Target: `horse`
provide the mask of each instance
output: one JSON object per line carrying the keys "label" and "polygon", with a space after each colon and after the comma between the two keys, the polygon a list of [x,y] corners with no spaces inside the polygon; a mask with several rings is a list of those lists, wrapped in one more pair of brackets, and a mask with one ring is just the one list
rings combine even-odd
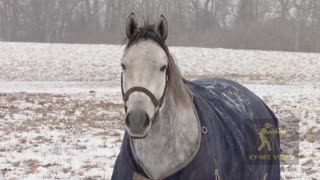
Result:
{"label": "horse", "polygon": [[[118,155],[113,169],[112,180],[137,179],[202,179],[231,180],[235,179],[254,180],[275,180],[280,179],[280,162],[274,157],[280,153],[279,148],[259,148],[260,142],[259,130],[267,123],[274,128],[278,128],[278,120],[271,110],[260,98],[245,87],[233,81],[220,78],[210,78],[188,81],[182,76],[176,63],[165,42],[168,35],[168,22],[162,14],[155,24],[145,23],[140,27],[133,13],[128,16],[125,27],[127,43],[121,61],[121,88],[125,114],[124,122],[125,126],[125,132],[119,155]],[[280,144],[279,134],[274,134],[274,140],[276,144]]]}

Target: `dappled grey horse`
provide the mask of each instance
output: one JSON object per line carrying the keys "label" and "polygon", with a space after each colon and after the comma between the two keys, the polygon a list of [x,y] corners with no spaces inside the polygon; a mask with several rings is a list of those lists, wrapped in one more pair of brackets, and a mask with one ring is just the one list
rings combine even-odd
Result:
{"label": "dappled grey horse", "polygon": [[[122,94],[125,108],[125,133],[120,153],[117,158],[112,176],[113,180],[134,179],[194,179],[198,180],[213,179],[231,180],[235,179],[254,180],[262,180],[266,179],[275,180],[280,179],[280,171],[279,162],[276,157],[280,152],[279,146],[270,148],[265,147],[259,148],[261,144],[261,131],[267,122],[269,127],[278,128],[278,122],[276,117],[260,98],[243,86],[232,81],[218,78],[204,79],[192,81],[185,80],[181,75],[178,68],[165,43],[168,33],[168,27],[167,20],[162,15],[157,23],[151,25],[147,23],[139,27],[133,13],[127,18],[126,29],[128,43],[124,51],[121,63],[122,68],[121,81]],[[279,134],[274,134],[274,144],[280,145]]]}

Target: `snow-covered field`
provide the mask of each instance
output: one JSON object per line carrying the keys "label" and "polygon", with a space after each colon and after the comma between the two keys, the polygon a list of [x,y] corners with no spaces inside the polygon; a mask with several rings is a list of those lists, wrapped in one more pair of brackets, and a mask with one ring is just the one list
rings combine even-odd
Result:
{"label": "snow-covered field", "polygon": [[[114,162],[120,147],[124,128],[122,119],[124,114],[120,94],[120,60],[123,47],[115,45],[77,45],[55,44],[17,43],[0,43],[0,179],[76,179],[80,178],[97,179],[110,179]],[[284,153],[295,155],[297,162],[281,162],[282,179],[320,179],[320,54],[255,51],[197,48],[174,47],[170,49],[176,58],[181,70],[187,79],[192,79],[204,77],[222,77],[234,80],[243,84],[262,98],[276,114],[280,121],[281,128],[286,129],[288,133],[281,136]]]}

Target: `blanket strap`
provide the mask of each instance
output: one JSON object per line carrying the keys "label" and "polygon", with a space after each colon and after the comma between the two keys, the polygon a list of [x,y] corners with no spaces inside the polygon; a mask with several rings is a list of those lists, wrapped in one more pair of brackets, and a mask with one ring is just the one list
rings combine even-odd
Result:
{"label": "blanket strap", "polygon": [[265,174],[263,180],[267,180],[267,178],[268,174]]}
{"label": "blanket strap", "polygon": [[[208,128],[207,128],[210,123],[207,118],[199,118],[202,126],[201,130],[202,132],[206,137],[207,144],[211,145],[210,141],[210,138],[214,137],[213,134],[213,132],[208,130]],[[214,149],[210,145],[209,149],[210,157],[213,157],[214,159],[213,163],[214,171],[215,180],[221,180],[220,174],[218,166],[218,162],[216,158],[216,154]],[[204,100],[201,94],[198,95],[201,97],[202,102],[208,104],[208,102]],[[196,102],[194,103],[197,110],[197,113],[199,108],[199,107],[197,103]]]}
{"label": "blanket strap", "polygon": [[219,175],[219,170],[217,169],[215,169],[215,179],[217,180],[221,180],[220,173]]}
{"label": "blanket strap", "polygon": [[214,159],[214,168],[215,180],[221,180],[220,173],[219,175],[218,163],[216,159]]}

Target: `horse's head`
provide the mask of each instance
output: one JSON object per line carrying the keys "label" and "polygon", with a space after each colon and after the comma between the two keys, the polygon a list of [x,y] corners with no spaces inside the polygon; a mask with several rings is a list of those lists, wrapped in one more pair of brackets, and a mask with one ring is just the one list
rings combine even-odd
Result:
{"label": "horse's head", "polygon": [[166,19],[162,15],[156,24],[152,25],[146,25],[140,29],[133,13],[127,18],[126,28],[126,32],[128,40],[128,44],[124,52],[121,62],[122,70],[121,84],[126,113],[125,122],[125,126],[131,138],[143,138],[147,136],[154,120],[163,104],[168,82],[168,74],[167,70],[169,66],[165,43],[168,33],[168,27]]}

